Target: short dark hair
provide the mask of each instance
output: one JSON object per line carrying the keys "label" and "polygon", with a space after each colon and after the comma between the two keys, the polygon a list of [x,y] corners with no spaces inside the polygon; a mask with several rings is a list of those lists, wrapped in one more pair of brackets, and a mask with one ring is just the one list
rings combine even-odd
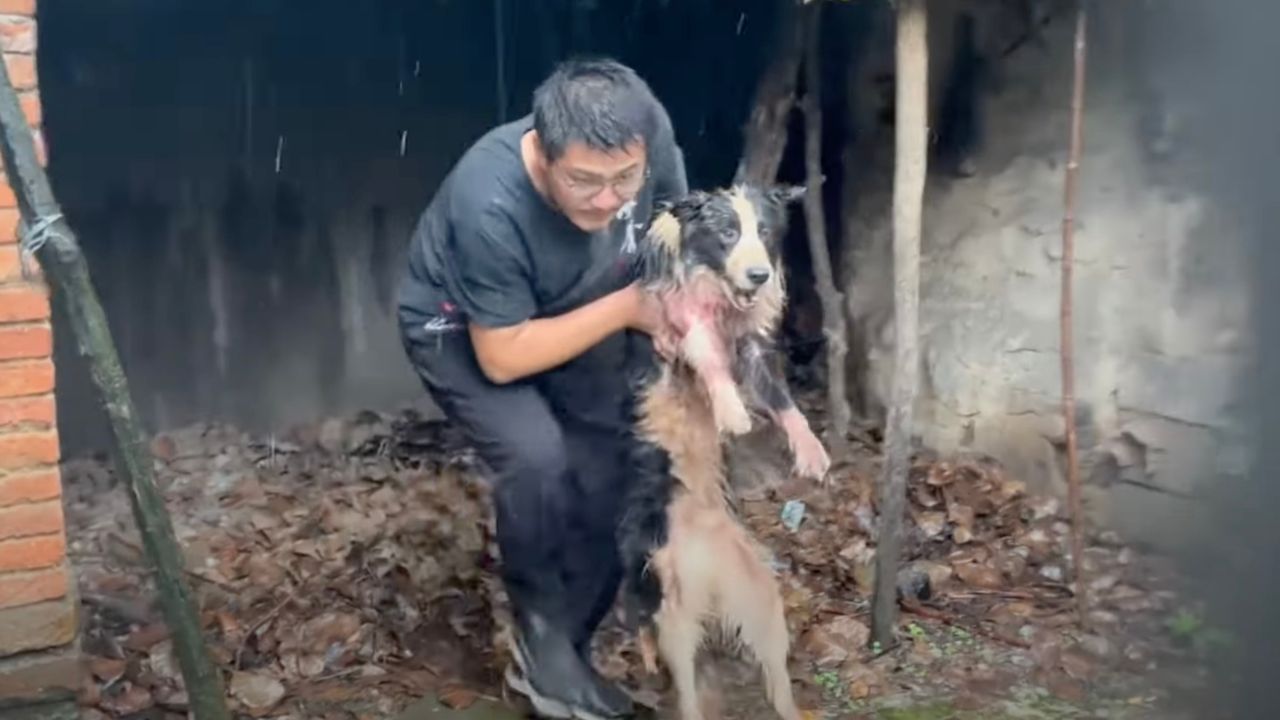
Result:
{"label": "short dark hair", "polygon": [[659,123],[660,105],[647,84],[628,66],[609,58],[576,57],[560,63],[535,91],[533,97],[533,124],[544,152],[550,160],[557,160],[571,142],[582,142],[594,150],[613,151],[641,139],[650,147]]}

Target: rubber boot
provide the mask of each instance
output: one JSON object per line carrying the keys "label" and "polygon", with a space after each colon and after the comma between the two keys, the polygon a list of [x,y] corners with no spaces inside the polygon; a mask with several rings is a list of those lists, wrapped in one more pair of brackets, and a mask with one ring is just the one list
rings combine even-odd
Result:
{"label": "rubber boot", "polygon": [[506,680],[509,686],[527,697],[541,717],[583,720],[610,720],[633,717],[635,704],[625,692],[602,677],[582,658],[567,635],[558,630],[537,613],[517,613],[516,647],[511,650],[517,666],[508,669]]}

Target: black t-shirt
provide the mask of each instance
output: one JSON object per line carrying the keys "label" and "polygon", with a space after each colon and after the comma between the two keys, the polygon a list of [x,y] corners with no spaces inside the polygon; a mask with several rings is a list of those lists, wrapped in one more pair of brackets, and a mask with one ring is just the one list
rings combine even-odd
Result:
{"label": "black t-shirt", "polygon": [[652,217],[655,200],[673,199],[688,191],[683,158],[667,118],[662,114],[663,122],[648,151],[649,176],[637,197],[621,210],[606,230],[584,233],[550,205],[535,189],[521,160],[521,136],[533,126],[531,115],[492,129],[471,146],[443,182],[414,230],[408,255],[408,268],[400,286],[398,303],[401,322],[454,329],[468,322],[494,327],[513,325],[528,319],[561,314],[623,287],[635,278],[635,244]]}

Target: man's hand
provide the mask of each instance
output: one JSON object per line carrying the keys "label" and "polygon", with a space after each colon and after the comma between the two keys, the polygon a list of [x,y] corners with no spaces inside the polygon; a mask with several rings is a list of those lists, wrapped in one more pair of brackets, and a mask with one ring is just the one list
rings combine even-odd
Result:
{"label": "man's hand", "polygon": [[678,353],[678,334],[660,299],[652,294],[644,290],[637,284],[633,284],[618,292],[624,294],[632,308],[628,325],[632,329],[640,331],[650,336],[653,342],[655,351],[668,360],[674,359]]}

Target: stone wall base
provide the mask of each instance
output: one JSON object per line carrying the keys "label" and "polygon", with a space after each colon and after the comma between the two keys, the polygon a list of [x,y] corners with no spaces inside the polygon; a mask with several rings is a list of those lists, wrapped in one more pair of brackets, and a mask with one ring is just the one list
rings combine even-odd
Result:
{"label": "stone wall base", "polygon": [[79,717],[76,699],[82,676],[81,651],[78,642],[57,650],[26,653],[0,659],[0,720],[74,720]]}

